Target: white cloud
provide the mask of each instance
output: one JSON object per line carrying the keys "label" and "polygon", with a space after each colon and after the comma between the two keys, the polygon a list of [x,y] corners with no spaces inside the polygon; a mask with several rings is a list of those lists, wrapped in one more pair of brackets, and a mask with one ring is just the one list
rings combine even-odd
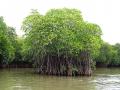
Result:
{"label": "white cloud", "polygon": [[120,13],[119,9],[120,7],[119,3],[120,4],[119,0],[1,0],[0,3],[0,16],[4,16],[5,20],[6,21],[8,25],[15,27],[17,27],[16,28],[18,35],[22,35],[22,33],[20,29],[20,27],[24,18],[28,15],[31,9],[38,9],[40,13],[44,14],[46,11],[52,8],[61,8],[65,7],[70,8],[75,8],[81,10],[85,20],[91,22],[99,24],[101,27],[103,32],[103,36],[102,36],[105,41],[110,43],[113,44],[119,42],[120,42],[120,29],[119,25],[120,17]]}

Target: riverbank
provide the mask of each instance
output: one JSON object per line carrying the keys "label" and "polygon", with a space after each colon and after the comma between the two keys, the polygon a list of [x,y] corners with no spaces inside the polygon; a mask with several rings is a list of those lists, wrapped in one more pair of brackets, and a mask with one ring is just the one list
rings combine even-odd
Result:
{"label": "riverbank", "polygon": [[33,67],[32,63],[24,62],[12,62],[14,63],[6,64],[0,64],[0,68],[33,68]]}
{"label": "riverbank", "polygon": [[120,67],[119,63],[118,65],[112,64],[103,63],[99,62],[100,63],[96,63],[96,67],[101,68],[109,68],[116,67]]}

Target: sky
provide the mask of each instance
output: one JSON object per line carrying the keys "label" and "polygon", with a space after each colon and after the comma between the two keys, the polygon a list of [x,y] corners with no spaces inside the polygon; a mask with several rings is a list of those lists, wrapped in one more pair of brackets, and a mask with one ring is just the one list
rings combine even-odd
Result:
{"label": "sky", "polygon": [[16,31],[19,36],[22,36],[23,34],[23,33],[20,28],[25,17],[29,15],[31,11],[31,9],[37,9],[41,14],[45,14],[49,9],[56,8],[65,8],[63,7],[70,8],[74,8],[79,9],[82,13],[84,20],[90,22],[98,24],[101,28],[103,32],[103,33],[102,37],[104,41],[109,43],[111,44],[120,43],[120,9],[120,0],[0,0],[0,16],[3,16],[5,21],[7,24],[8,25],[13,27],[16,28]]}

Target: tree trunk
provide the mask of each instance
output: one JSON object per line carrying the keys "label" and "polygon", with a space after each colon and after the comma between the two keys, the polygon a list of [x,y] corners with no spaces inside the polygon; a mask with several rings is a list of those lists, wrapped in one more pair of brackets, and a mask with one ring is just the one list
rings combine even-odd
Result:
{"label": "tree trunk", "polygon": [[67,60],[67,76],[72,76],[72,66],[71,59],[69,60]]}
{"label": "tree trunk", "polygon": [[80,55],[80,60],[81,64],[80,69],[80,74],[88,76],[90,76],[92,72],[91,67],[91,61],[89,52],[85,51],[82,51]]}

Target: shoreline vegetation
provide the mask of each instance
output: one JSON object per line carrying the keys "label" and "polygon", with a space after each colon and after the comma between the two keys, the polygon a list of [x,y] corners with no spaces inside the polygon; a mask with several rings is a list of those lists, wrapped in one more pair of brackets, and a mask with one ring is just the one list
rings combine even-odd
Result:
{"label": "shoreline vegetation", "polygon": [[110,44],[105,42],[101,39],[102,31],[99,25],[92,23],[86,22],[83,18],[80,11],[76,9],[70,9],[64,8],[62,9],[52,9],[48,11],[45,15],[41,15],[37,10],[32,10],[31,14],[26,17],[23,21],[21,28],[25,33],[26,34],[22,37],[18,37],[15,31],[15,28],[7,26],[5,22],[4,21],[3,17],[0,17],[0,68],[29,68],[27,67],[35,68],[35,71],[40,74],[52,75],[65,76],[90,76],[94,70],[92,70],[96,67],[120,67],[120,44],[118,43],[114,45],[110,45]]}

